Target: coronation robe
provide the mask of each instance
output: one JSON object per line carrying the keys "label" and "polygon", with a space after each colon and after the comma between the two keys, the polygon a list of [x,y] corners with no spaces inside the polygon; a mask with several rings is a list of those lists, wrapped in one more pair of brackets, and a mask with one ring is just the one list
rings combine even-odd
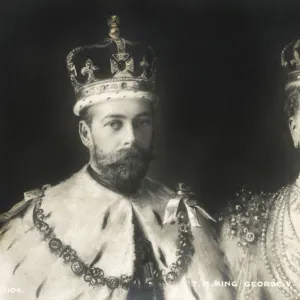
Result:
{"label": "coronation robe", "polygon": [[[103,186],[91,177],[86,166],[81,170],[60,184],[45,189],[41,197],[28,195],[9,212],[0,216],[0,221],[6,220],[0,231],[0,300],[89,300],[96,299],[125,300],[129,291],[120,286],[119,279],[134,274],[135,251],[133,234],[134,230],[132,219],[134,213],[141,225],[145,234],[152,245],[153,251],[161,270],[168,270],[178,259],[176,252],[178,245],[179,226],[178,221],[163,223],[165,211],[170,199],[174,196],[174,192],[163,185],[148,178],[143,179],[142,186],[134,197],[126,197]],[[164,296],[166,300],[227,300],[233,300],[229,287],[211,287],[206,282],[223,281],[227,274],[222,255],[214,238],[210,225],[204,215],[198,214],[199,227],[192,227],[194,253],[184,274],[177,280],[163,285]],[[80,273],[81,264],[70,264],[70,257],[77,255],[85,265],[92,265],[95,272],[84,278]],[[51,230],[49,234],[55,234],[50,243],[43,231],[43,225],[47,224]],[[91,285],[93,277],[107,278],[106,284]],[[70,249],[63,253],[55,252],[62,244]]]}

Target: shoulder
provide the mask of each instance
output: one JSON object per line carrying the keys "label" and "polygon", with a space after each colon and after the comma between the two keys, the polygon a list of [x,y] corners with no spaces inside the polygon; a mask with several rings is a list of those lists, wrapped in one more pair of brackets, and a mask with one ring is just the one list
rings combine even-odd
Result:
{"label": "shoulder", "polygon": [[169,199],[175,195],[175,191],[168,187],[164,184],[157,181],[149,177],[146,177],[143,183],[143,187],[149,192],[152,194],[154,194],[159,198],[167,198]]}
{"label": "shoulder", "polygon": [[[275,193],[260,192],[258,193],[243,189],[241,191],[237,193],[235,199],[229,203],[223,214],[219,215],[218,220],[220,228],[220,246],[225,256],[226,261],[230,267],[231,271],[235,278],[239,278],[247,281],[252,278],[256,278],[258,272],[257,267],[258,263],[257,258],[261,256],[260,251],[260,239],[265,237],[264,224],[268,221],[269,215],[273,207],[274,202],[281,193],[283,189],[281,189]],[[244,270],[249,270],[246,272],[242,271]]]}
{"label": "shoulder", "polygon": [[0,224],[2,224],[6,223],[12,219],[18,217],[23,217],[26,212],[30,206],[31,202],[42,195],[42,189],[32,189],[34,190],[27,191],[24,193],[24,197],[23,199],[12,206],[9,211],[0,214]]}
{"label": "shoulder", "polygon": [[85,168],[83,168],[77,172],[73,174],[69,177],[55,184],[48,187],[45,194],[51,197],[55,197],[60,195],[64,195],[73,191],[74,190],[82,188],[82,183],[85,179],[86,175]]}
{"label": "shoulder", "polygon": [[274,200],[281,192],[281,190],[275,193],[271,193],[261,192],[257,193],[245,189],[243,189],[237,193],[235,198],[233,201],[229,202],[224,212],[218,216],[218,220],[221,231],[220,238],[224,247],[237,247],[243,249],[255,247],[263,233],[262,231],[264,223],[267,221]]}
{"label": "shoulder", "polygon": [[[83,208],[86,205],[87,201],[94,204],[93,205],[97,203],[97,206],[104,206],[108,203],[109,199],[114,199],[113,192],[107,189],[101,185],[92,178],[87,171],[86,166],[83,167],[83,168],[65,180],[57,184],[50,187],[45,191],[43,199],[43,203],[44,207],[51,210],[58,208],[61,210],[64,208],[68,209],[72,206],[80,207],[80,204]],[[104,200],[99,202],[99,198]]]}
{"label": "shoulder", "polygon": [[200,204],[201,201],[188,185],[185,183],[177,183],[173,190],[172,188],[171,188],[162,183],[159,182],[151,178],[147,177],[146,177],[143,183],[143,187],[152,197],[157,199],[166,204],[168,202],[176,197],[176,198],[185,199],[185,200],[189,199],[189,201],[184,201],[187,205],[191,206],[195,206],[199,204]]}
{"label": "shoulder", "polygon": [[81,170],[74,174],[69,178],[53,186],[46,184],[38,188],[32,189],[24,192],[23,195],[24,195],[22,200],[16,203],[12,206],[10,210],[0,214],[0,224],[6,223],[8,221],[16,217],[23,217],[26,213],[28,211],[33,207],[35,200],[45,195],[45,194],[53,196],[57,195],[61,195],[62,193],[72,189],[72,187],[75,187],[78,180],[82,175],[83,171]]}

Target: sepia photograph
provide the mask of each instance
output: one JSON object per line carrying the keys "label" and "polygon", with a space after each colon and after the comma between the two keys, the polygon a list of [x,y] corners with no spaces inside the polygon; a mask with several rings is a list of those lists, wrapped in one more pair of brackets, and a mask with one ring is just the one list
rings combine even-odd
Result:
{"label": "sepia photograph", "polygon": [[1,92],[0,126],[2,141],[0,151],[2,174],[0,185],[0,300],[267,300],[300,299],[300,18],[300,3],[296,1],[205,0],[167,1],[108,0],[20,1],[14,0],[2,4],[0,15],[1,63]]}

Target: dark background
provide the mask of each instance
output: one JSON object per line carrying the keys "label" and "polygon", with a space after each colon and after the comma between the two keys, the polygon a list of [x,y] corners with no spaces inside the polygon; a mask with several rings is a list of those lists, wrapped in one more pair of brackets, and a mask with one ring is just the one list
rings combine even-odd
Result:
{"label": "dark background", "polygon": [[156,146],[157,157],[150,174],[174,188],[177,181],[186,181],[200,195],[205,206],[211,213],[220,209],[236,190],[244,183],[252,189],[273,191],[289,181],[294,157],[282,114],[285,74],[280,65],[280,53],[286,44],[300,36],[300,1],[214,1],[208,0],[162,1],[108,1],[14,0],[1,3],[0,23],[1,55],[1,154],[0,212],[21,200],[24,191],[41,186],[46,183],[55,184],[78,170],[87,161],[87,154],[79,139],[77,132],[77,121],[72,112],[74,96],[65,66],[65,58],[69,51],[79,45],[98,42],[107,36],[106,16],[112,13],[120,15],[122,36],[133,40],[146,39],[154,48],[160,58],[158,90],[161,100],[158,112],[158,128]]}

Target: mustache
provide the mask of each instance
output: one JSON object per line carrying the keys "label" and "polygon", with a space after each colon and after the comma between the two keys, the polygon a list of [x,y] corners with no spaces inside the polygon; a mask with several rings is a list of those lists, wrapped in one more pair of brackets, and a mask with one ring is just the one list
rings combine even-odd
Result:
{"label": "mustache", "polygon": [[102,156],[104,157],[98,162],[113,165],[111,166],[116,165],[129,163],[133,161],[151,161],[155,159],[155,155],[153,153],[152,148],[148,149],[144,149],[135,145],[129,148],[121,149],[113,153],[110,153]]}

